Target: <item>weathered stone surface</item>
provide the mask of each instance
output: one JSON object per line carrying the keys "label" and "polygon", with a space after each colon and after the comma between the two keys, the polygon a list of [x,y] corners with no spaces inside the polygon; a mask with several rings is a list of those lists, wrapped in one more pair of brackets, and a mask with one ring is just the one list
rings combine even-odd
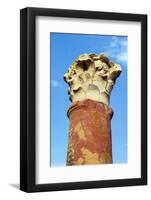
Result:
{"label": "weathered stone surface", "polygon": [[68,83],[69,87],[68,91],[71,102],[72,100],[72,105],[68,111],[68,115],[70,120],[69,137],[68,144],[67,165],[73,165],[96,164],[101,164],[112,163],[112,153],[111,130],[111,118],[113,113],[111,108],[109,106],[110,95],[114,84],[117,78],[121,74],[121,69],[119,65],[112,62],[103,54],[98,55],[94,54],[82,54],[73,62],[68,71],[64,76],[65,81]]}
{"label": "weathered stone surface", "polygon": [[68,115],[70,120],[69,137],[68,151],[67,160],[67,165],[74,165],[95,164],[112,163],[112,156],[111,133],[111,129],[110,120],[112,116],[112,109],[106,105],[102,103],[87,99],[83,101],[79,101],[75,103],[70,107],[68,111]]}
{"label": "weathered stone surface", "polygon": [[103,54],[98,55],[94,54],[82,54],[73,62],[68,71],[64,76],[65,81],[68,83],[69,87],[68,91],[70,98],[71,102],[81,101],[86,99],[90,99],[95,100],[99,102],[101,102],[107,105],[109,105],[109,100],[112,89],[116,79],[120,74],[121,73],[121,69],[119,65],[113,63]]}

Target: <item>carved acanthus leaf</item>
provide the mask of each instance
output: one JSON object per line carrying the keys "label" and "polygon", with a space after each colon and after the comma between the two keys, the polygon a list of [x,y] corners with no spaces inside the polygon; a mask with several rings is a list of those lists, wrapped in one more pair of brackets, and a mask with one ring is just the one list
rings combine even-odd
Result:
{"label": "carved acanthus leaf", "polygon": [[109,98],[114,84],[116,79],[120,74],[122,70],[121,71],[120,65],[112,63],[107,56],[103,54],[95,55],[97,54],[83,54],[78,57],[70,66],[68,71],[64,76],[64,80],[68,83],[69,87],[69,95],[72,102],[79,101],[87,99],[90,99],[98,101],[108,105],[109,103]]}

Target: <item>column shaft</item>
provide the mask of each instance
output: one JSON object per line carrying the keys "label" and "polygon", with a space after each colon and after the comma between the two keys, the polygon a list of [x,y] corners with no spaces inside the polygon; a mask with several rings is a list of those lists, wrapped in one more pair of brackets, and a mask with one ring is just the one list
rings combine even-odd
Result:
{"label": "column shaft", "polygon": [[68,146],[67,161],[67,165],[78,165],[89,164],[112,163],[112,155],[111,132],[111,119],[113,114],[112,109],[108,106],[100,102],[95,101],[88,99],[82,101],[78,101],[72,104],[68,111],[68,116],[70,120]]}

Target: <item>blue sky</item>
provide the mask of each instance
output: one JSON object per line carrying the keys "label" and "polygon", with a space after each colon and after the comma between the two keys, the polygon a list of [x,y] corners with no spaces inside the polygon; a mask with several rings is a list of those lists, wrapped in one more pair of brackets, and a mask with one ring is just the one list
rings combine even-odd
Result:
{"label": "blue sky", "polygon": [[127,156],[127,72],[128,68],[127,63],[127,54],[128,56],[127,47],[128,40],[127,36],[100,35],[78,34],[54,33],[50,33],[50,72],[51,70],[50,79],[50,85],[51,113],[50,111],[51,119],[51,131],[50,163],[51,167],[58,166],[66,166],[66,161],[68,137],[69,120],[67,116],[67,111],[71,103],[69,100],[67,92],[68,85],[63,81],[63,76],[67,71],[70,65],[80,54],[87,53],[93,53],[97,54],[104,53],[114,62],[120,64],[122,69],[122,72],[120,76],[117,80],[112,92],[110,100],[110,105],[114,112],[114,114],[111,122],[112,130],[112,143],[113,163],[126,163],[128,159]]}

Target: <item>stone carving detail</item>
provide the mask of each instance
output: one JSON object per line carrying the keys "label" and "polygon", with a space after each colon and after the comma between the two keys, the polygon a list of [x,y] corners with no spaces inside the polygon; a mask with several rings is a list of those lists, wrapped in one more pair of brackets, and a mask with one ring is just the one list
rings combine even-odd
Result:
{"label": "stone carving detail", "polygon": [[68,91],[69,97],[72,102],[81,101],[87,99],[89,99],[104,103],[104,104],[109,105],[109,100],[112,89],[117,77],[119,76],[122,70],[121,71],[120,65],[114,63],[109,60],[108,57],[103,54],[98,55],[94,54],[82,54],[72,63],[68,71],[64,76],[64,80],[68,83],[69,87]]}

